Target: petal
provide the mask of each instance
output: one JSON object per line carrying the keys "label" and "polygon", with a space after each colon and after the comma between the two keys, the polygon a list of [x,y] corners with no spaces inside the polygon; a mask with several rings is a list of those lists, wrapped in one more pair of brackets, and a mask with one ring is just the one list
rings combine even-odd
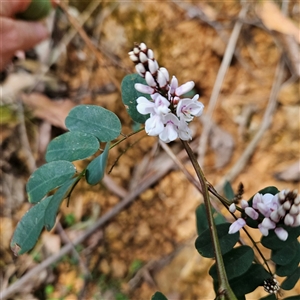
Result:
{"label": "petal", "polygon": [[134,86],[136,90],[142,93],[149,94],[153,94],[155,90],[152,88],[150,86],[138,83],[137,82]]}
{"label": "petal", "polygon": [[156,73],[158,69],[156,64],[155,63],[152,59],[148,59],[148,67],[151,73],[151,74],[155,74]]}
{"label": "petal", "polygon": [[246,223],[244,219],[240,218],[238,219],[233,223],[231,225],[229,229],[229,234],[233,234],[237,232],[244,226],[245,226]]}
{"label": "petal", "polygon": [[176,89],[178,86],[178,81],[176,77],[174,76],[173,75],[170,85],[169,93],[172,95],[174,94]]}
{"label": "petal", "polygon": [[145,79],[148,85],[152,87],[156,87],[157,85],[152,75],[148,70],[145,74]]}
{"label": "petal", "polygon": [[245,213],[251,218],[254,220],[257,220],[259,216],[259,214],[251,207],[246,207],[245,209]]}
{"label": "petal", "polygon": [[178,137],[178,133],[176,129],[175,125],[171,124],[173,123],[168,123],[165,127],[163,131],[162,132],[159,136],[161,140],[167,143],[171,141],[173,141]]}
{"label": "petal", "polygon": [[243,201],[242,199],[240,203],[242,208],[245,209],[247,207],[249,207],[249,205],[247,201],[243,199]]}
{"label": "petal", "polygon": [[164,125],[159,115],[155,115],[150,118],[146,120],[145,125],[145,130],[148,135],[153,136],[159,135],[164,129]]}
{"label": "petal", "polygon": [[196,84],[192,81],[190,81],[182,85],[177,88],[176,87],[175,94],[178,96],[180,96],[187,93],[192,90],[195,85]]}
{"label": "petal", "polygon": [[278,238],[283,241],[287,240],[288,236],[288,232],[284,229],[280,227],[279,227],[274,230],[274,231]]}
{"label": "petal", "polygon": [[264,236],[268,236],[269,230],[266,228],[261,224],[259,224],[258,227],[261,232]]}
{"label": "petal", "polygon": [[272,221],[268,218],[264,218],[261,224],[263,224],[261,225],[268,229],[274,229],[276,227],[276,223]]}
{"label": "petal", "polygon": [[140,97],[136,100],[138,104],[137,107],[137,109],[139,113],[144,114],[154,113],[155,104],[147,99],[148,98],[142,97]]}
{"label": "petal", "polygon": [[262,203],[262,195],[258,193],[253,197],[252,207],[255,209],[258,209],[257,205],[259,204],[257,203]]}
{"label": "petal", "polygon": [[169,74],[167,69],[163,67],[162,67],[158,69],[160,70],[160,71],[164,76],[167,82],[169,82]]}

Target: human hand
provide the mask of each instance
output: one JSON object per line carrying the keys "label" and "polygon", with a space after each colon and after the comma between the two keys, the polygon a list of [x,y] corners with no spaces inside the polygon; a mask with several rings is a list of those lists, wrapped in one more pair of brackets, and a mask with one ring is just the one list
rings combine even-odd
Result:
{"label": "human hand", "polygon": [[0,23],[1,23],[0,40],[1,41],[0,48],[0,71],[2,71],[10,61],[14,54],[18,50],[27,50],[31,48],[43,40],[48,36],[48,31],[45,25],[40,22],[31,22],[13,19],[15,15],[22,12],[26,10],[32,0],[23,0],[5,1],[1,0]]}

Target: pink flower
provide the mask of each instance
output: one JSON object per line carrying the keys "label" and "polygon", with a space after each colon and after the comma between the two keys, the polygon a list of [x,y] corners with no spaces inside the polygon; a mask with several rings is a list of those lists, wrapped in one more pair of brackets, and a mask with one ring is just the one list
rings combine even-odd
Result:
{"label": "pink flower", "polygon": [[194,117],[195,116],[199,116],[202,114],[204,106],[202,103],[197,101],[199,97],[199,95],[195,95],[192,99],[187,98],[179,101],[177,106],[176,113],[179,118],[183,118],[186,122],[191,122]]}
{"label": "pink flower", "polygon": [[174,141],[178,136],[178,129],[179,121],[177,117],[174,114],[170,113],[166,115],[165,115],[163,119],[165,126],[163,130],[159,135],[159,138],[163,141],[167,143],[171,141]]}
{"label": "pink flower", "polygon": [[232,223],[229,229],[229,234],[233,234],[239,231],[240,229],[246,225],[246,221],[244,219],[240,218],[239,218],[234,222]]}

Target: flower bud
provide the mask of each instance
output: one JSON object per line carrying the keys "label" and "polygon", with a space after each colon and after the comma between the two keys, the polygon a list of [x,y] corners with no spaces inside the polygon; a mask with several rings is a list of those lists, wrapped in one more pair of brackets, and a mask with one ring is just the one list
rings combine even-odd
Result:
{"label": "flower bud", "polygon": [[129,58],[134,62],[138,62],[139,60],[139,59],[136,55],[132,54],[128,56],[130,57]]}
{"label": "flower bud", "polygon": [[273,211],[270,215],[270,219],[276,223],[278,223],[280,219],[280,217],[277,212],[278,211]]}
{"label": "flower bud", "polygon": [[137,72],[140,76],[144,77],[144,76],[146,72],[146,70],[143,64],[142,63],[138,63],[135,67],[135,68]]}
{"label": "flower bud", "polygon": [[280,227],[279,227],[274,230],[274,231],[277,236],[280,240],[285,241],[288,237],[288,232],[284,229]]}
{"label": "flower bud", "polygon": [[153,77],[149,71],[147,71],[145,75],[145,79],[148,85],[152,87],[156,87],[157,85]]}
{"label": "flower bud", "polygon": [[160,72],[160,68],[158,71],[157,78],[158,83],[161,88],[165,87],[167,85],[167,81],[165,77],[161,71]]}
{"label": "flower bud", "polygon": [[282,206],[283,206],[283,208],[287,211],[290,209],[291,205],[290,201],[285,201]]}
{"label": "flower bud", "polygon": [[176,77],[174,76],[173,75],[170,85],[169,93],[172,95],[174,94],[176,89],[178,86],[178,81]]}
{"label": "flower bud", "polygon": [[300,203],[300,195],[298,195],[294,200],[294,204],[299,205]]}
{"label": "flower bud", "polygon": [[148,60],[148,65],[149,71],[150,71],[152,75],[156,74],[157,70],[158,70],[157,65],[153,60],[149,59]]}
{"label": "flower bud", "polygon": [[292,226],[294,223],[294,218],[289,214],[287,214],[284,219],[284,224],[288,226]]}
{"label": "flower bud", "polygon": [[248,202],[245,200],[241,200],[241,202],[240,203],[242,208],[244,209],[249,206]]}
{"label": "flower bud", "polygon": [[300,214],[299,214],[295,216],[294,223],[292,226],[292,227],[296,227],[300,226]]}
{"label": "flower bud", "polygon": [[193,89],[194,85],[195,85],[193,81],[190,81],[186,83],[177,88],[176,87],[175,94],[178,96],[180,96],[187,93]]}
{"label": "flower bud", "polygon": [[276,224],[268,218],[264,218],[261,224],[262,224],[262,226],[268,229],[274,229],[276,226]]}
{"label": "flower bud", "polygon": [[229,211],[232,213],[234,213],[236,211],[236,207],[235,203],[232,203],[229,207]]}
{"label": "flower bud", "polygon": [[242,227],[246,225],[246,223],[244,219],[240,218],[238,219],[233,223],[231,225],[229,228],[229,232],[227,233],[232,234],[233,234],[239,231]]}
{"label": "flower bud", "polygon": [[150,49],[147,50],[147,55],[149,59],[154,59],[154,54],[152,50]]}
{"label": "flower bud", "polygon": [[137,82],[134,86],[136,90],[142,93],[147,94],[153,94],[155,90],[152,88],[150,86],[138,83]]}
{"label": "flower bud", "polygon": [[296,215],[300,213],[300,206],[298,205],[293,204],[290,209],[289,213],[293,215]]}
{"label": "flower bud", "polygon": [[251,218],[254,220],[257,220],[259,216],[259,214],[251,207],[246,207],[245,209],[245,213]]}
{"label": "flower bud", "polygon": [[280,217],[284,217],[286,215],[286,211],[283,207],[282,205],[278,208],[277,212]]}
{"label": "flower bud", "polygon": [[166,79],[167,82],[169,82],[169,73],[167,69],[163,67],[162,67],[158,70],[160,70]]}
{"label": "flower bud", "polygon": [[139,54],[139,58],[140,62],[145,63],[148,59],[147,55],[143,52],[140,52]]}
{"label": "flower bud", "polygon": [[137,54],[135,55],[139,54],[140,50],[138,47],[134,47],[133,50],[134,54]]}
{"label": "flower bud", "polygon": [[145,43],[140,43],[139,47],[141,51],[143,51],[147,50],[147,47]]}

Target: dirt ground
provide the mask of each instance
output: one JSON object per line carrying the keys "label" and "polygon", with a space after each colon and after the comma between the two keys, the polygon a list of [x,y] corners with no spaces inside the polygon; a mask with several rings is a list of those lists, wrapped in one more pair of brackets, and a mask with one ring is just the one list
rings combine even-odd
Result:
{"label": "dirt ground", "polygon": [[[12,255],[9,243],[16,224],[30,207],[25,191],[26,181],[35,168],[45,163],[44,156],[47,145],[52,138],[65,132],[64,119],[71,108],[78,104],[95,104],[114,111],[122,121],[122,132],[127,135],[135,129],[121,101],[120,84],[124,75],[134,72],[134,67],[127,55],[135,43],[145,42],[154,52],[159,65],[167,68],[170,74],[176,76],[180,84],[193,80],[201,101],[205,106],[205,115],[191,124],[193,132],[193,148],[203,167],[207,179],[221,191],[226,177],[236,190],[241,181],[244,186],[244,198],[248,199],[260,189],[272,185],[280,189],[299,189],[300,172],[299,157],[300,102],[299,87],[299,25],[300,7],[298,1],[289,1],[287,7],[280,11],[279,2],[248,3],[242,6],[236,1],[187,1],[92,2],[74,1],[72,12],[78,22],[86,18],[82,30],[98,48],[97,58],[78,32],[73,36],[69,19],[62,12],[55,22],[52,49],[62,44],[62,51],[50,69],[42,74],[38,71],[49,65],[49,57],[15,62],[2,85],[2,102],[6,110],[2,109],[1,134],[1,230],[0,261],[2,289],[7,288],[31,270],[56,253],[66,244],[80,236],[102,216],[116,207],[126,195],[138,190],[143,182],[145,187],[124,210],[76,246],[77,253],[65,255],[30,278],[28,282],[12,294],[9,299],[96,299],[139,300],[150,299],[155,290],[161,290],[170,300],[215,299],[208,270],[213,262],[200,256],[193,245],[196,237],[195,210],[202,201],[201,195],[171,160],[155,138],[146,136],[144,132],[134,135],[110,151],[108,170],[112,169],[102,184],[92,187],[81,181],[73,193],[68,207],[63,202],[58,217],[59,224],[50,232],[44,232],[33,251],[17,258]],[[180,141],[168,145],[192,174],[192,165],[182,153]],[[206,140],[201,138],[207,119],[213,119],[214,125]],[[248,295],[246,299],[258,299],[268,294],[261,288]],[[216,92],[216,84],[222,84],[214,106],[210,106],[211,95]],[[217,76],[222,63],[226,70],[223,83]],[[300,294],[299,286],[290,291],[284,291],[283,296]],[[79,170],[88,164],[88,160],[74,163]],[[227,64],[222,61],[232,55]]]}

